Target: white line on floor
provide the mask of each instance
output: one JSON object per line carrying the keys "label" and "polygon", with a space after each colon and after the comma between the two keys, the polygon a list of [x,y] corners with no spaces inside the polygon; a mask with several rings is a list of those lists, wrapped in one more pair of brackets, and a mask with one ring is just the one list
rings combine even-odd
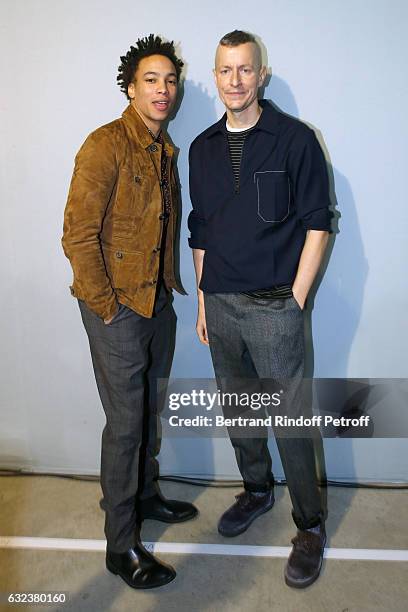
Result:
{"label": "white line on floor", "polygon": [[[174,554],[189,554],[237,556],[286,558],[290,554],[291,547],[267,546],[234,545],[192,543],[144,542],[146,548],[155,553]],[[3,536],[0,540],[0,548],[84,551],[105,551],[106,544],[105,540],[54,538]],[[325,552],[325,558],[330,559],[355,560],[400,561],[408,561],[408,550],[366,549],[342,548],[327,548]]]}

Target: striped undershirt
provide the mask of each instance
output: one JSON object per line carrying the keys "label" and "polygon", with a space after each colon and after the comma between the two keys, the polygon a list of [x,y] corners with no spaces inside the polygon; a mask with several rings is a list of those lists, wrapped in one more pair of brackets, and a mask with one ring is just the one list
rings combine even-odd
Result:
{"label": "striped undershirt", "polygon": [[236,128],[232,128],[227,124],[227,135],[229,148],[229,152],[233,170],[235,182],[235,187],[236,191],[239,191],[240,175],[240,169],[244,145],[247,134],[253,130],[255,126],[243,130],[239,130]]}
{"label": "striped undershirt", "polygon": [[[240,169],[244,145],[247,134],[253,130],[255,126],[241,130],[237,128],[233,128],[227,123],[226,125],[229,151],[235,182],[235,188],[238,193],[240,182]],[[241,293],[253,299],[285,299],[293,296],[291,285],[281,285]]]}

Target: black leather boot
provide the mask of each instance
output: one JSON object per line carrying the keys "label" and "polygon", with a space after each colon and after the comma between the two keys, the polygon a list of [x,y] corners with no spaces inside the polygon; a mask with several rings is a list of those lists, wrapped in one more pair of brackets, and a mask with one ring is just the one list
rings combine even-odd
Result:
{"label": "black leather boot", "polygon": [[324,524],[320,524],[317,528],[306,530],[298,530],[296,537],[292,539],[293,547],[292,551],[289,556],[284,575],[286,584],[291,587],[298,588],[305,588],[314,582],[319,576],[322,564],[324,549],[326,542],[326,536]]}
{"label": "black leather boot", "polygon": [[168,523],[177,523],[189,520],[197,516],[198,512],[197,508],[191,503],[182,501],[167,499],[159,494],[157,494],[144,500],[139,500],[138,507],[140,519],[153,519]]}
{"label": "black leather boot", "polygon": [[173,567],[158,560],[150,553],[145,549],[141,543],[137,543],[134,547],[123,553],[106,552],[106,566],[108,570],[114,574],[118,575],[131,587],[137,589],[146,589],[158,587],[167,584],[176,577],[176,573]]}
{"label": "black leather boot", "polygon": [[222,516],[218,524],[218,530],[221,535],[228,537],[233,537],[245,531],[256,518],[271,509],[274,503],[274,494],[273,489],[263,493],[253,493],[246,490],[235,496],[236,501]]}

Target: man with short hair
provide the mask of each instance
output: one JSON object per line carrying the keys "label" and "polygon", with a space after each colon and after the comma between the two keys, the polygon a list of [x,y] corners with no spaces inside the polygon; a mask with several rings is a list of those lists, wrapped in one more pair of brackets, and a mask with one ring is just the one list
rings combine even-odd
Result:
{"label": "man with short hair", "polygon": [[72,265],[74,277],[71,293],[78,298],[82,318],[89,340],[95,376],[106,419],[102,437],[101,469],[102,507],[105,512],[105,532],[107,540],[106,565],[111,572],[118,574],[133,588],[153,588],[170,582],[176,575],[172,567],[158,560],[145,549],[140,541],[139,524],[145,517],[171,523],[184,521],[196,516],[197,510],[192,504],[163,498],[157,482],[159,471],[156,457],[159,451],[158,417],[163,397],[157,397],[157,378],[168,378],[174,351],[176,319],[172,304],[172,289],[185,293],[176,273],[176,240],[178,193],[174,167],[174,150],[162,126],[174,107],[183,62],[177,58],[173,43],[152,35],[137,41],[121,59],[118,83],[130,102],[121,118],[99,128],[88,136],[77,155],[64,218],[63,248]]}
{"label": "man with short hair", "polygon": [[[226,115],[196,138],[190,147],[190,192],[193,209],[188,217],[198,289],[198,308],[197,331],[200,341],[209,345],[218,384],[223,388],[232,380],[288,381],[292,400],[285,406],[289,414],[299,414],[299,392],[304,371],[304,304],[320,265],[330,232],[329,192],[325,160],[313,131],[301,122],[279,112],[264,100],[258,100],[258,90],[265,82],[266,70],[262,63],[260,46],[251,34],[237,30],[224,36],[217,47],[214,74],[219,95],[226,108]],[[293,519],[299,529],[285,571],[285,581],[290,586],[300,588],[310,585],[319,575],[326,538],[324,524],[325,516],[316,473],[313,441],[311,436],[277,436],[277,442],[293,507]],[[235,536],[245,531],[256,518],[271,509],[274,503],[273,480],[266,428],[260,427],[256,436],[228,428],[245,489],[219,520],[218,529],[223,536]]]}

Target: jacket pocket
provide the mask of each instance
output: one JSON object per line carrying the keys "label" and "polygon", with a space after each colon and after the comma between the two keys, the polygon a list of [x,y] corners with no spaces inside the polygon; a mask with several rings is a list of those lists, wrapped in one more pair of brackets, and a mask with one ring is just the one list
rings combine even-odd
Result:
{"label": "jacket pocket", "polygon": [[152,204],[152,195],[154,190],[157,190],[156,198],[158,202],[161,202],[160,186],[157,180],[157,176],[147,169],[133,165],[134,166],[124,165],[119,172],[117,193],[113,218],[115,217],[117,213],[124,215],[129,214],[136,219],[141,217]]}
{"label": "jacket pocket", "polygon": [[144,277],[144,269],[145,257],[143,252],[135,251],[127,251],[120,248],[108,247],[104,246],[103,249],[106,269],[113,288],[121,290],[127,294],[132,294],[142,284]]}
{"label": "jacket pocket", "polygon": [[288,217],[290,208],[290,185],[288,175],[286,171],[263,171],[254,173],[254,180],[257,192],[257,211],[258,215],[264,222],[273,223],[281,223]]}
{"label": "jacket pocket", "polygon": [[121,214],[115,211],[115,215],[112,215],[111,225],[111,229],[112,237],[119,239],[132,240],[136,234],[134,219],[131,214]]}

